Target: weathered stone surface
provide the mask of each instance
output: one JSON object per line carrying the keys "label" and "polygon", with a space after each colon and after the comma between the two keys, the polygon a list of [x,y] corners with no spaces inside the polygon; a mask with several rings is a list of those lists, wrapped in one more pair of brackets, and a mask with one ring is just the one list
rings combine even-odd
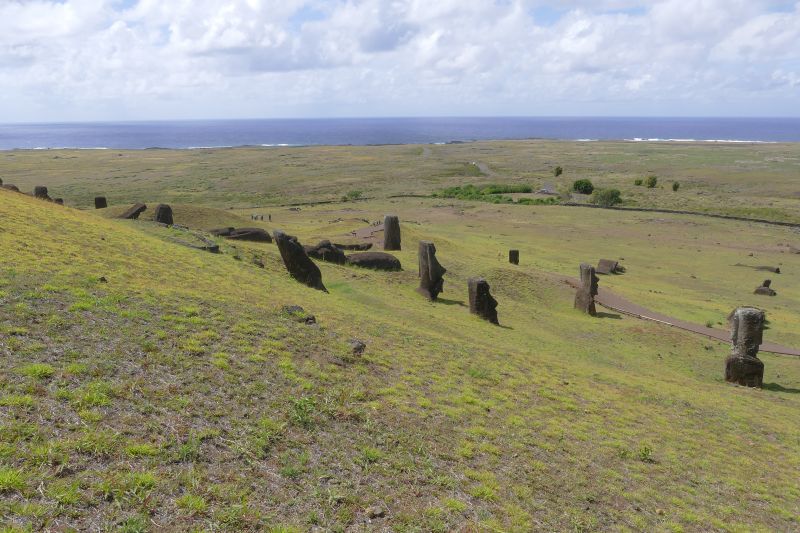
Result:
{"label": "weathered stone surface", "polygon": [[443,276],[446,272],[446,269],[440,265],[435,255],[436,251],[434,243],[427,241],[420,241],[418,254],[420,285],[416,291],[434,302],[442,291],[443,293]]}
{"label": "weathered stone surface", "polygon": [[156,222],[168,225],[173,225],[173,214],[172,210],[170,206],[166,204],[158,204],[155,209],[154,220]]}
{"label": "weathered stone surface", "polygon": [[64,201],[63,198],[56,198],[53,200],[55,204],[62,205],[64,205]]}
{"label": "weathered stone surface", "polygon": [[322,276],[319,269],[308,256],[302,246],[295,237],[289,235],[277,229],[274,233],[274,238],[285,266],[292,277],[310,287],[327,292],[322,280]]}
{"label": "weathered stone surface", "polygon": [[346,257],[343,251],[334,245],[328,240],[323,240],[315,246],[306,245],[304,248],[307,254],[314,259],[319,259],[324,261],[342,265],[346,263]]}
{"label": "weathered stone surface", "polygon": [[753,293],[759,295],[774,296],[778,293],[771,288],[771,280],[764,280],[761,286],[757,287]]}
{"label": "weathered stone surface", "polygon": [[147,209],[146,205],[142,203],[137,203],[132,206],[123,213],[119,218],[124,219],[138,219],[139,215]]}
{"label": "weathered stone surface", "polygon": [[397,251],[401,250],[401,234],[399,221],[399,217],[395,215],[385,215],[384,220],[384,250],[389,251]]}
{"label": "weathered stone surface", "polygon": [[347,264],[371,269],[387,271],[397,271],[402,269],[400,261],[393,255],[381,252],[366,252],[362,253],[349,254],[346,259]]}
{"label": "weathered stone surface", "polygon": [[596,310],[594,297],[598,294],[598,284],[599,280],[595,274],[595,268],[583,262],[580,266],[580,287],[577,289],[574,303],[574,307],[592,316],[596,316]]}
{"label": "weathered stone surface", "polygon": [[20,192],[19,188],[15,185],[11,184],[6,184],[2,185],[2,188],[16,192]]}
{"label": "weathered stone surface", "polygon": [[494,324],[499,324],[496,310],[497,306],[497,302],[490,293],[490,287],[487,281],[482,278],[470,278],[468,281],[468,289],[470,312],[479,316],[489,321]]}
{"label": "weathered stone surface", "polygon": [[509,250],[509,263],[516,265],[520,264],[519,263],[519,250]]}
{"label": "weathered stone surface", "polygon": [[108,207],[106,206],[108,206],[106,197],[100,196],[96,196],[94,200],[95,209],[103,209]]}
{"label": "weathered stone surface", "polygon": [[48,188],[45,186],[35,186],[33,193],[34,197],[41,199],[47,200],[51,200],[48,193]]}
{"label": "weathered stone surface", "polygon": [[366,251],[371,249],[373,245],[372,243],[345,244],[335,243],[333,245],[342,250],[355,251]]}
{"label": "weathered stone surface", "polygon": [[613,260],[604,259],[600,259],[597,266],[596,271],[597,274],[602,274],[606,275],[619,273],[623,271],[622,270],[618,262]]}
{"label": "weathered stone surface", "polygon": [[734,310],[730,318],[731,330],[732,354],[726,359],[725,374],[726,381],[749,387],[761,387],[763,380],[764,364],[757,356],[763,337],[763,331],[765,320],[765,313],[761,310],[750,307],[741,307]]}
{"label": "weathered stone surface", "polygon": [[230,227],[226,228],[210,229],[210,233],[216,236],[224,237],[229,239],[256,242],[265,242],[270,243],[272,242],[272,238],[267,231],[261,228],[239,228]]}

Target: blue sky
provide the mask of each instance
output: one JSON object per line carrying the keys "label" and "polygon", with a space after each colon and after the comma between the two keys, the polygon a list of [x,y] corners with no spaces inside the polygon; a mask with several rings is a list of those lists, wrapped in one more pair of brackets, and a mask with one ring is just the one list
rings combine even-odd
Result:
{"label": "blue sky", "polygon": [[649,2],[630,0],[435,0],[6,0],[0,3],[0,121],[120,120],[143,119],[368,116],[553,115],[800,116],[800,2],[761,0],[661,0]]}

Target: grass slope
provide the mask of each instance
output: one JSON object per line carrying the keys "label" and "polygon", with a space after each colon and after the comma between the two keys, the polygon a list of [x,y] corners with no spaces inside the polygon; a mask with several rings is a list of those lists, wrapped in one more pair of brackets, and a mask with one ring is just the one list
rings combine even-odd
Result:
{"label": "grass slope", "polygon": [[[465,218],[466,204],[437,208],[424,201],[403,205],[404,272],[387,274],[322,264],[329,295],[308,289],[288,278],[273,245],[237,244],[236,252],[214,255],[174,245],[167,231],[145,221],[116,221],[0,190],[0,354],[0,516],[9,530],[309,530],[482,531],[579,530],[796,530],[800,525],[800,428],[795,422],[800,404],[800,372],[794,360],[765,355],[768,387],[760,391],[728,386],[720,380],[725,346],[654,324],[623,318],[590,319],[571,309],[573,293],[546,272],[572,271],[586,241],[550,248],[558,236],[529,230],[542,212],[568,214],[564,208],[478,207]],[[444,299],[433,305],[416,295],[415,243],[432,238],[447,272]],[[465,279],[478,273],[487,276],[500,303],[501,329],[468,315]],[[330,235],[331,209],[277,212],[275,224],[306,239]],[[302,325],[279,311],[286,303],[299,304],[316,315],[319,326]],[[506,265],[507,240],[524,239],[522,266]],[[367,341],[366,354],[353,358],[346,344],[352,336]],[[364,224],[356,219],[333,224],[342,233]],[[499,224],[521,227],[505,236],[495,233]],[[368,218],[397,205],[376,204]],[[385,509],[385,516],[369,518],[368,507]],[[252,254],[263,258],[263,270],[248,261]]]}

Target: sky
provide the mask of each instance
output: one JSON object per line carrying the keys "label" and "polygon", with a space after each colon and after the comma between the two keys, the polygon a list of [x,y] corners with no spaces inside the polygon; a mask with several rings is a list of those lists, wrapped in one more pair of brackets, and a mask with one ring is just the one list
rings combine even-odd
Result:
{"label": "sky", "polygon": [[800,116],[800,1],[746,0],[567,0],[560,2],[531,0],[0,0],[0,122],[98,121],[208,118],[465,116]]}

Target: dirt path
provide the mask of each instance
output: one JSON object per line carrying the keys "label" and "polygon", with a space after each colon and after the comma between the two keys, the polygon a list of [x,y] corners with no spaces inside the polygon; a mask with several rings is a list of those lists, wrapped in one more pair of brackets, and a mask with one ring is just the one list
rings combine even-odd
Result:
{"label": "dirt path", "polygon": [[[605,308],[642,319],[657,322],[715,339],[726,343],[730,343],[730,332],[723,330],[711,328],[682,320],[650,310],[632,302],[606,289],[600,288],[595,301]],[[800,356],[800,350],[765,341],[760,347],[761,351],[785,355]],[[574,288],[578,287],[578,281],[571,278],[563,278],[564,282]]]}

